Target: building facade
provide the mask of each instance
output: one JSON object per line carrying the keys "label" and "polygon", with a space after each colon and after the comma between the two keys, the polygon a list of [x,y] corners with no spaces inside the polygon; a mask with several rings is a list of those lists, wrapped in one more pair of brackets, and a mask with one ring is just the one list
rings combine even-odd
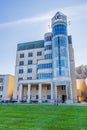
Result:
{"label": "building facade", "polygon": [[76,83],[77,93],[77,98],[78,102],[87,102],[87,79],[76,79]]}
{"label": "building facade", "polygon": [[10,75],[0,75],[0,100],[10,100],[11,99],[13,95],[14,83],[14,76]]}
{"label": "building facade", "polygon": [[[15,74],[15,82],[14,93],[13,98],[18,100],[20,103],[20,101],[33,102],[40,102],[38,103],[45,102],[49,102],[53,103],[56,99],[59,102],[69,102],[74,99],[74,94],[71,88],[71,79],[72,81],[70,70],[70,66],[69,47],[69,38],[67,32],[67,17],[63,14],[61,12],[57,12],[53,18],[52,19],[52,32],[49,32],[44,35],[44,40],[40,40],[31,42],[23,43],[18,44],[17,49],[16,61]],[[74,83],[74,91],[75,89],[76,85]]]}

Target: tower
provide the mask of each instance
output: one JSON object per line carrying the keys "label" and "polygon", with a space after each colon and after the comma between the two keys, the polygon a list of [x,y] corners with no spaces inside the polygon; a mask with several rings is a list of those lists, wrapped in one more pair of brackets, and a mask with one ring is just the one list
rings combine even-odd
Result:
{"label": "tower", "polygon": [[[67,17],[63,14],[61,12],[57,12],[53,18],[52,19],[52,35],[53,33],[52,43],[53,59],[53,78],[55,89],[56,96],[55,99],[62,100],[60,99],[65,100],[66,97],[67,101],[71,99],[70,90],[70,73],[69,58],[68,40],[67,29]],[[61,89],[65,89],[66,92],[65,93],[61,92],[63,93],[58,93],[59,88]]]}
{"label": "tower", "polygon": [[74,103],[77,102],[77,98],[76,89],[76,81],[75,68],[74,54],[74,50],[72,44],[72,37],[70,36],[68,36],[68,40],[69,46],[68,44],[69,48],[69,54],[70,66],[70,70],[71,82],[70,86],[71,88],[71,98]]}

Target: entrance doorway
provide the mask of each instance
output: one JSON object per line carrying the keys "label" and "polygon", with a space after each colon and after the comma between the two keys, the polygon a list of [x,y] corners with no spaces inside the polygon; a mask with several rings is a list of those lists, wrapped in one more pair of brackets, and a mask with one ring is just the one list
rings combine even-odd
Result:
{"label": "entrance doorway", "polygon": [[66,95],[62,95],[62,102],[63,104],[66,100]]}
{"label": "entrance doorway", "polygon": [[59,103],[64,103],[66,100],[66,96],[67,98],[66,93],[66,85],[57,85],[57,99]]}

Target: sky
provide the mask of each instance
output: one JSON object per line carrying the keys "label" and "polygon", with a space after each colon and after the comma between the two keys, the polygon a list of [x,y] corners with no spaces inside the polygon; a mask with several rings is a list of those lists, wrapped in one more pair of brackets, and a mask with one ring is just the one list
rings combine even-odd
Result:
{"label": "sky", "polygon": [[75,66],[79,66],[83,64],[83,65],[87,65],[87,58],[86,60],[87,52],[87,0],[0,0],[0,62],[0,74],[15,74],[16,53],[17,49],[17,44],[19,43],[37,40],[43,39],[45,33],[51,31],[51,30],[48,25],[51,25],[51,19],[55,14],[55,13],[59,11],[66,15],[67,15],[68,29],[68,35],[72,35],[72,39],[74,51],[75,62]]}

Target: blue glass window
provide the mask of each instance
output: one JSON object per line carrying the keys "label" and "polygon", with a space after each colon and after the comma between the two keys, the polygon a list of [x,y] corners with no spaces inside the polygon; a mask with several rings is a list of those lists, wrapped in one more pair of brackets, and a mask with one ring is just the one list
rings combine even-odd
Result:
{"label": "blue glass window", "polygon": [[23,80],[23,77],[19,77],[21,78],[18,78],[18,82],[19,81]]}
{"label": "blue glass window", "polygon": [[32,77],[27,77],[27,80],[32,80]]}
{"label": "blue glass window", "polygon": [[60,46],[66,47],[67,43],[67,42],[65,37],[55,37],[57,38],[53,39],[53,47],[55,47],[53,48],[58,47],[58,40],[60,44]]}
{"label": "blue glass window", "polygon": [[52,29],[53,29],[53,36],[63,34],[63,35],[67,35],[67,30],[66,25],[62,24],[56,24],[58,25],[54,25]]}
{"label": "blue glass window", "polygon": [[24,65],[24,61],[20,61],[19,64],[20,66]]}
{"label": "blue glass window", "polygon": [[52,50],[52,45],[47,45],[46,47],[45,45],[45,50]]}
{"label": "blue glass window", "polygon": [[52,54],[46,54],[45,57],[45,59],[52,59]]}
{"label": "blue glass window", "polygon": [[32,57],[33,55],[32,51],[31,53],[30,51],[28,54],[28,57]]}
{"label": "blue glass window", "polygon": [[67,52],[66,48],[64,48],[60,50],[62,51],[60,53],[62,54],[60,55],[66,57],[67,56]]}
{"label": "blue glass window", "polygon": [[20,74],[23,73],[23,69],[19,69],[19,72]]}
{"label": "blue glass window", "polygon": [[38,74],[38,79],[45,79],[52,78],[52,73],[40,73],[42,74]]}
{"label": "blue glass window", "polygon": [[52,41],[52,36],[47,36],[49,37],[45,37],[45,42]]}
{"label": "blue glass window", "polygon": [[66,43],[67,45],[66,41],[67,42],[65,37],[59,37],[60,45],[61,46],[66,47]]}
{"label": "blue glass window", "polygon": [[40,64],[38,65],[38,69],[41,69],[52,68],[52,63],[47,63],[49,64]]}
{"label": "blue glass window", "polygon": [[40,52],[37,52],[37,56],[41,56],[42,55],[42,51],[38,51]]}
{"label": "blue glass window", "polygon": [[20,58],[24,58],[24,53],[21,53],[20,56]]}
{"label": "blue glass window", "polygon": [[47,99],[51,99],[51,95],[47,95]]}
{"label": "blue glass window", "polygon": [[32,60],[28,60],[28,65],[31,65],[32,64]]}
{"label": "blue glass window", "polygon": [[64,67],[65,67],[65,61],[63,60],[61,60],[61,66]]}
{"label": "blue glass window", "polygon": [[61,70],[61,76],[65,76],[65,71],[63,70]]}
{"label": "blue glass window", "polygon": [[29,68],[28,71],[28,73],[32,73],[32,68]]}

